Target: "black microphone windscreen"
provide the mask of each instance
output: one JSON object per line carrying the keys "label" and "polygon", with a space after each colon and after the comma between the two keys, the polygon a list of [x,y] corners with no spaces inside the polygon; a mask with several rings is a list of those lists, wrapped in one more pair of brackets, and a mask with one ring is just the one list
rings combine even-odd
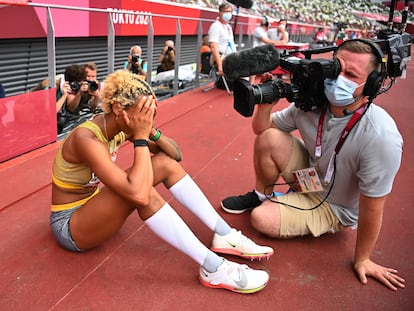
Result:
{"label": "black microphone windscreen", "polygon": [[269,44],[249,49],[243,50],[239,52],[232,53],[224,57],[223,62],[223,69],[224,73],[229,80],[236,80],[242,77],[247,77],[251,75],[259,74],[271,71],[279,65],[279,53],[273,45]]}
{"label": "black microphone windscreen", "polygon": [[249,9],[253,6],[253,2],[250,0],[226,0],[229,2],[239,7],[246,8],[244,9]]}

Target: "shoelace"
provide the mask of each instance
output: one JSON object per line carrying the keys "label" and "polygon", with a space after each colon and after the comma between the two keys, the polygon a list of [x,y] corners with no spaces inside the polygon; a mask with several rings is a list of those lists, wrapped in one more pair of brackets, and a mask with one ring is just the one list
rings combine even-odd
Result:
{"label": "shoelace", "polygon": [[237,234],[240,239],[241,240],[243,245],[246,245],[254,246],[258,245],[249,238],[242,234],[243,233],[239,230],[238,232],[237,230]]}
{"label": "shoelace", "polygon": [[230,266],[231,264],[232,269],[237,270],[239,272],[241,270],[247,270],[251,269],[250,267],[245,264],[240,264],[233,262],[229,262]]}
{"label": "shoelace", "polygon": [[250,194],[253,192],[248,192],[243,195],[238,195],[239,198],[244,198],[250,196]]}

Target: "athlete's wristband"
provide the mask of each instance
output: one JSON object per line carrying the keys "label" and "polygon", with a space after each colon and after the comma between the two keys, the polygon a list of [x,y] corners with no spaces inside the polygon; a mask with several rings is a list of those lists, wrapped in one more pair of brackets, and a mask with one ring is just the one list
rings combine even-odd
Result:
{"label": "athlete's wristband", "polygon": [[154,136],[150,136],[149,138],[150,140],[155,142],[156,141],[160,139],[161,135],[161,131],[157,129],[156,129],[157,131],[155,135]]}
{"label": "athlete's wristband", "polygon": [[133,141],[134,147],[148,147],[148,141],[144,139],[137,139]]}

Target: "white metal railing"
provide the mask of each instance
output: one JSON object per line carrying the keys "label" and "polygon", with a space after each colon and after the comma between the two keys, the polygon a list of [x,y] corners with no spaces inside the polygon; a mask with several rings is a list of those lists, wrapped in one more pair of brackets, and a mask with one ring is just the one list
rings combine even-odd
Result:
{"label": "white metal railing", "polygon": [[[108,67],[107,75],[114,71],[115,51],[115,31],[112,16],[113,11],[107,9],[89,8],[52,4],[36,3],[29,2],[28,5],[35,7],[44,7],[47,11],[47,36],[48,74],[49,86],[54,87],[56,79],[56,63],[55,32],[51,9],[58,9],[73,10],[93,12],[97,12],[107,14],[108,18],[107,43]],[[173,97],[178,94],[178,72],[180,64],[180,60],[181,38],[182,34],[181,29],[181,20],[192,20],[198,22],[197,33],[197,46],[201,46],[203,33],[202,22],[214,22],[214,20],[177,16],[138,12],[129,12],[127,14],[148,16],[147,50],[149,55],[153,54],[155,32],[154,34],[153,18],[155,17],[172,19],[176,20],[176,36],[175,40],[176,52],[176,58],[174,70]],[[200,65],[200,56],[197,52],[196,59],[196,67],[195,84],[197,87],[200,83],[199,79]],[[240,46],[242,42],[244,28],[249,25],[238,22],[239,28],[238,45]],[[152,68],[153,58],[148,56],[148,68]],[[151,86],[152,75],[148,74],[146,79]]]}

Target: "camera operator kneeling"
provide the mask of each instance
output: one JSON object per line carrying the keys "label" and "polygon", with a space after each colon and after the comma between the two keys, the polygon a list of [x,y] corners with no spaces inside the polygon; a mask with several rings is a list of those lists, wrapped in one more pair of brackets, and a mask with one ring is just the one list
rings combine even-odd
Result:
{"label": "camera operator kneeling", "polygon": [[[307,91],[308,84],[296,88],[277,82],[259,88],[246,86],[241,81],[234,90],[235,106],[239,104],[235,100],[250,97],[243,104],[255,105],[252,120],[252,127],[256,136],[254,147],[255,184],[253,190],[243,195],[227,197],[220,203],[226,212],[238,214],[251,210],[251,223],[256,230],[273,238],[291,238],[309,235],[317,237],[326,233],[333,233],[349,228],[357,230],[353,267],[361,283],[367,284],[367,277],[373,277],[392,290],[405,287],[405,281],[395,269],[377,264],[371,258],[381,227],[386,199],[390,193],[401,162],[403,140],[393,119],[383,108],[372,103],[373,99],[383,91],[387,73],[384,55],[379,47],[371,41],[358,39],[345,41],[334,54],[334,62],[316,62],[324,68],[330,68],[333,76],[325,78],[319,95],[323,104],[315,109],[307,109],[293,102],[286,108],[272,112],[281,97],[303,98],[296,91]],[[277,185],[294,190],[283,193],[274,192]],[[245,107],[242,111],[247,116],[252,109]],[[280,176],[286,183],[276,184]],[[260,101],[266,95],[264,91],[268,91],[267,101]],[[299,132],[299,137],[291,133]]]}

